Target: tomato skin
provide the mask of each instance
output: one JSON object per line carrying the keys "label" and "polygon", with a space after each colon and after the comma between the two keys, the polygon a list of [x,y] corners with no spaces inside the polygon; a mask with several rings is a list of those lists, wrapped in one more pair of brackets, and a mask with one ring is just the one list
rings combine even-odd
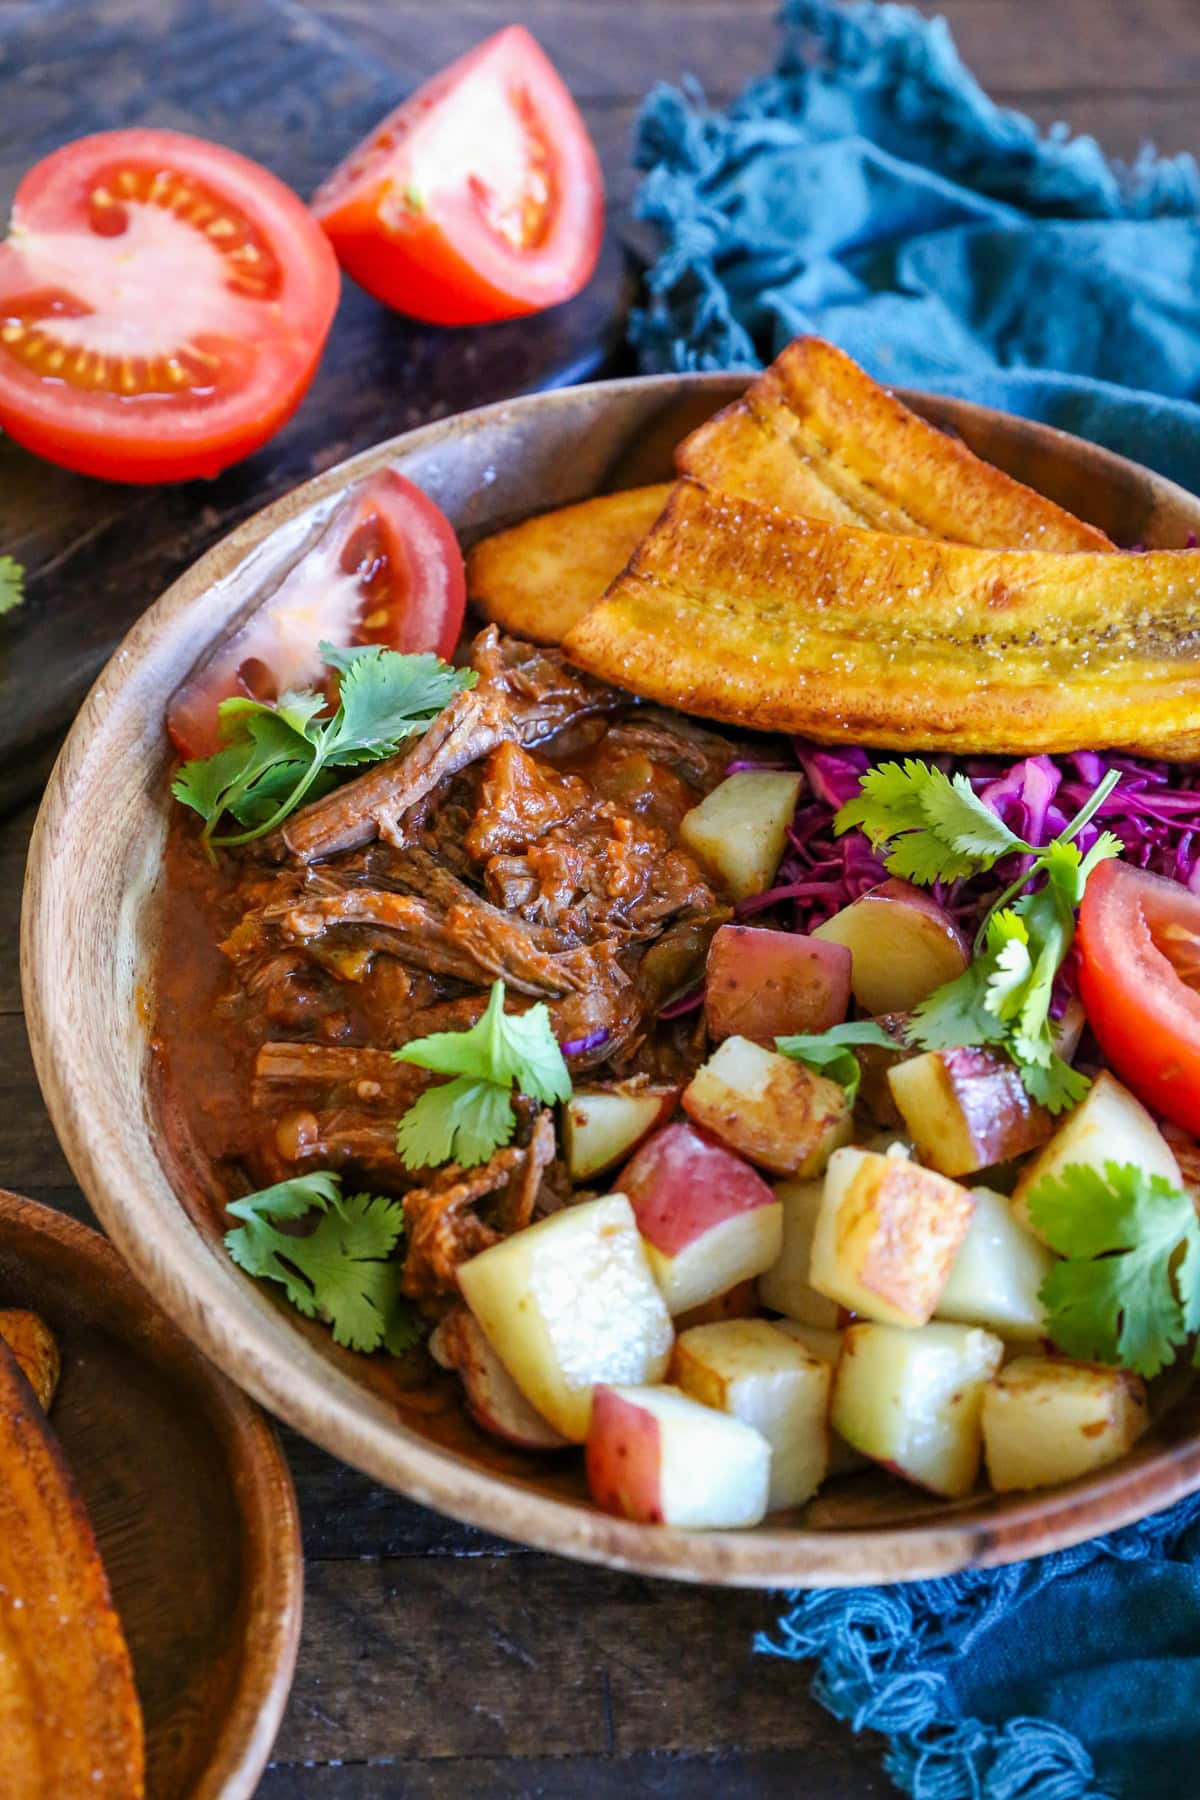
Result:
{"label": "tomato skin", "polygon": [[1079,914],[1080,994],[1092,1031],[1116,1073],[1149,1108],[1193,1133],[1200,1133],[1200,994],[1182,978],[1160,945],[1175,936],[1176,945],[1200,944],[1200,896],[1178,884],[1119,861],[1102,863],[1089,877]]}
{"label": "tomato skin", "polygon": [[458,642],[465,608],[466,586],[463,560],[452,525],[431,499],[394,469],[386,468],[351,488],[321,533],[258,609],[228,638],[216,646],[178,688],[167,706],[167,732],[184,760],[212,755],[221,745],[218,708],[221,700],[242,694],[273,700],[285,689],[328,687],[328,672],[317,647],[322,640],[340,647],[371,642],[404,652],[433,651],[448,661]]}
{"label": "tomato skin", "polygon": [[[16,190],[9,237],[0,246],[0,322],[12,319],[27,297],[47,289],[73,297],[72,278],[85,279],[98,306],[81,297],[68,322],[74,332],[66,364],[78,353],[96,365],[102,344],[111,361],[164,362],[176,319],[183,339],[195,320],[229,347],[228,365],[208,390],[121,392],[30,366],[0,341],[0,426],[27,449],[78,472],[136,484],[214,475],[264,444],[297,409],[312,379],[336,310],[340,281],[335,259],[300,199],[267,170],[223,146],[171,131],[136,128],[95,134],[62,146],[29,171]],[[175,182],[202,185],[216,205],[232,208],[281,276],[276,291],[255,301],[222,278],[227,269],[212,253],[211,239],[187,219],[187,208],[122,201],[132,220],[130,239],[97,230],[91,202],[113,170],[165,170]],[[93,348],[81,319],[96,313]],[[146,328],[154,334],[155,348],[139,355]],[[56,319],[38,323],[56,343]],[[154,213],[149,242],[137,233]],[[196,262],[198,245],[212,267]]]}
{"label": "tomato skin", "polygon": [[[537,312],[575,296],[592,276],[605,229],[603,181],[594,147],[571,96],[539,45],[523,27],[511,26],[485,41],[432,79],[393,112],[333,171],[314,197],[313,208],[344,269],[373,296],[399,312],[427,322],[449,325],[480,324]],[[457,189],[452,177],[438,182],[439,156],[427,154],[436,133],[439,152],[450,128],[469,138],[481,94],[500,97],[511,119],[525,120],[545,151],[545,177],[553,193],[545,208],[544,233],[536,243],[515,244],[488,222],[464,160]],[[487,174],[486,156],[479,161],[479,178]]]}

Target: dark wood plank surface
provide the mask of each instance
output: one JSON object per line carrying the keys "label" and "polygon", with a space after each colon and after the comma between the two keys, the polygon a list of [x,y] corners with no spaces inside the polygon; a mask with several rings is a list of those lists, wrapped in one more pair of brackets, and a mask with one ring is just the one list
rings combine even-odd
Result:
{"label": "dark wood plank surface", "polygon": [[[261,1792],[270,1800],[459,1800],[459,1796],[699,1796],[873,1800],[889,1792],[872,1739],[856,1740],[809,1698],[805,1671],[751,1654],[751,1638],[776,1610],[769,1597],[681,1588],[571,1566],[462,1528],[391,1495],[303,1442],[289,1438],[309,1557],[306,1630],[292,1702]],[[0,450],[0,549],[19,549],[44,571],[34,599],[47,615],[66,599],[75,659],[29,658],[21,681],[59,694],[64,716],[86,666],[120,626],[111,606],[138,606],[231,522],[319,466],[406,423],[584,367],[619,311],[620,260],[615,250],[593,311],[543,325],[530,343],[513,333],[497,365],[481,366],[478,334],[420,336],[354,294],[338,327],[342,340],[300,420],[264,453],[214,486],[140,498],[54,474]],[[638,98],[653,80],[692,71],[720,98],[770,61],[774,0],[452,0],[317,0],[303,8],[287,1],[300,52],[330,53],[336,32],[350,75],[335,118],[313,126],[300,98],[289,128],[294,163],[281,163],[280,108],[268,85],[245,78],[237,142],[304,186],[316,179],[328,144],[350,142],[382,88],[402,91],[511,18],[529,23],[573,85],[605,159],[617,241],[633,185],[625,153]],[[1199,150],[1200,44],[1195,0],[1042,0],[942,0],[963,50],[993,94],[1048,123],[1063,116],[1126,157],[1151,138],[1161,151]],[[0,0],[0,202],[29,155],[96,122],[95,101],[69,38],[72,0]],[[87,1217],[40,1102],[21,1023],[15,945],[20,883],[32,807],[0,823],[0,1181]],[[186,0],[94,0],[120,48],[95,79],[115,119],[136,115],[143,57],[169,56],[171,28]],[[190,44],[196,75],[170,122],[217,133],[200,37]],[[260,11],[243,0],[214,0],[202,10],[253,33]],[[38,130],[13,141],[10,109],[37,90]],[[0,758],[0,784],[33,779],[29,749]],[[72,567],[98,574],[92,610],[70,599]],[[3,60],[18,31],[43,47],[37,66]],[[544,362],[545,333],[560,333]]]}

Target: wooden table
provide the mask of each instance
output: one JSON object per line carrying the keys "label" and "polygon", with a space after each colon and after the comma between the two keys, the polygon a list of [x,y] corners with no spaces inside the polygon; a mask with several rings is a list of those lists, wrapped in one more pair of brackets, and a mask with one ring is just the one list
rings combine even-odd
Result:
{"label": "wooden table", "polygon": [[[261,1791],[268,1800],[365,1800],[472,1795],[607,1796],[810,1796],[814,1800],[862,1800],[889,1792],[872,1740],[857,1741],[809,1698],[804,1670],[751,1654],[751,1637],[776,1611],[769,1597],[679,1587],[585,1569],[489,1538],[408,1504],[293,1437],[287,1442],[300,1499],[309,1559],[305,1631],[292,1701]],[[498,26],[519,17],[534,30],[574,88],[602,152],[618,224],[633,188],[625,151],[638,97],[653,80],[692,70],[721,98],[770,62],[774,0],[453,0],[325,0],[306,8],[412,84]],[[1048,123],[1062,116],[1127,157],[1148,137],[1163,151],[1199,150],[1200,44],[1195,0],[1041,0],[942,0],[963,52],[995,96]],[[21,877],[32,807],[0,823],[0,1181],[86,1217],[40,1100],[21,1024],[16,945]],[[0,20],[36,10],[20,0],[0,0]],[[266,453],[264,484],[276,476]]]}

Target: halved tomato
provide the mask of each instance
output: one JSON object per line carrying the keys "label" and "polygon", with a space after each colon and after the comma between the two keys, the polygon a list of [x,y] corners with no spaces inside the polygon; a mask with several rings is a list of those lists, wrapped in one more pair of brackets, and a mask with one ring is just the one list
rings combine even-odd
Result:
{"label": "halved tomato", "polygon": [[433,651],[449,659],[459,639],[465,606],[464,564],[452,526],[438,507],[409,480],[388,468],[351,489],[317,540],[243,626],[200,663],[169,701],[166,728],[183,758],[206,757],[220,746],[218,710],[221,700],[238,695],[273,701],[284,691],[325,686],[329,675],[318,647],[323,640],[337,647],[371,643],[406,652]]}
{"label": "halved tomato", "polygon": [[1119,861],[1101,863],[1088,880],[1079,914],[1080,992],[1092,1031],[1115,1071],[1149,1107],[1193,1133],[1200,1133],[1200,896],[1181,885]]}
{"label": "halved tomato", "polygon": [[573,297],[585,284],[595,268],[603,232],[603,186],[599,163],[585,125],[565,85],[532,36],[518,25],[494,35],[429,81],[384,120],[333,172],[314,196],[313,207],[343,266],[370,294],[408,316],[441,324],[481,323],[535,312]]}
{"label": "halved tomato", "polygon": [[228,149],[171,131],[134,129],[95,134],[60,148],[34,167],[17,188],[8,238],[0,247],[0,425],[24,446],[72,469],[121,481],[148,482],[215,474],[265,442],[294,411],[309,385],[336,309],[340,277],[327,241],[300,200],[268,171]]}

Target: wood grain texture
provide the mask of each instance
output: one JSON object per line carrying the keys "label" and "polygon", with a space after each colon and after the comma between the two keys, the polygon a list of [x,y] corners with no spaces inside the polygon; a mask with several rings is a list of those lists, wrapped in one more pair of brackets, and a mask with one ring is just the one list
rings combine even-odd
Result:
{"label": "wood grain texture", "polygon": [[[877,1739],[855,1739],[810,1700],[805,1671],[792,1668],[772,1692],[774,1748],[745,1751],[723,1710],[724,1696],[743,1670],[748,1628],[764,1626],[776,1609],[770,1598],[722,1593],[703,1621],[691,1613],[688,1629],[704,1632],[715,1753],[684,1742],[678,1751],[521,1756],[406,1757],[401,1749],[412,1692],[391,1686],[397,1724],[388,1750],[369,1763],[350,1709],[329,1762],[316,1747],[331,1740],[320,1718],[320,1675],[343,1660],[348,1628],[322,1611],[320,1634],[310,1616],[301,1649],[301,1697],[289,1714],[286,1760],[277,1760],[260,1785],[265,1800],[458,1800],[464,1795],[608,1798],[642,1792],[686,1800],[792,1800],[876,1800],[895,1791],[879,1771]],[[1127,158],[1149,137],[1165,152],[1200,149],[1195,0],[1044,0],[930,0],[924,10],[946,14],[975,71],[999,100],[1026,109],[1044,125],[1063,117]],[[416,1609],[405,1573],[419,1558],[465,1558],[468,1574],[496,1556],[517,1556],[524,1567],[540,1559],[410,1503],[289,1434],[287,1446],[300,1497],[310,1570],[335,1557],[338,1570],[364,1556],[383,1559],[414,1638],[443,1629],[439,1594],[425,1595]],[[638,99],[651,78],[693,70],[714,98],[729,94],[732,56],[765,66],[772,50],[774,0],[692,0],[671,10],[671,30],[655,38],[648,0],[615,0],[603,13],[603,31],[619,46],[629,20],[636,26],[639,49],[583,107],[600,147],[619,230],[628,229],[623,206],[634,186],[625,153]],[[99,485],[89,505],[72,500],[60,537],[53,536],[56,501],[47,502],[37,556],[94,578],[103,608],[122,605],[126,569],[142,596],[155,592],[240,511],[287,485],[287,473],[276,483],[270,451],[244,489],[205,519],[206,495],[191,496],[164,522],[119,519],[120,492]],[[54,1205],[89,1214],[51,1135],[19,1031],[0,1045],[0,1176],[18,1159],[31,1176],[20,1183]],[[591,1570],[572,1569],[576,1610],[591,1617],[602,1645],[621,1649],[624,1635],[635,1634],[667,1729],[675,1694],[676,1616],[667,1604],[617,1619],[613,1594],[596,1595]],[[16,930],[20,875],[32,814],[0,822],[0,1015],[17,1007]],[[549,53],[591,63],[594,0],[546,0],[536,26]],[[56,142],[89,122],[90,78],[55,91],[53,33],[37,99]],[[425,0],[321,0],[321,19],[352,37],[385,16],[431,17]],[[0,451],[0,540],[35,526],[48,471],[37,471],[14,490],[12,470]],[[521,5],[497,0],[458,0],[435,15],[462,19],[464,43],[521,15]],[[518,1719],[540,1700],[518,1663],[510,1677],[483,1697],[501,1719]],[[404,367],[403,333],[357,326],[360,372],[381,342],[390,371]],[[49,0],[0,0],[0,28],[50,14]],[[419,42],[410,48],[415,61],[390,73],[407,87],[432,68]],[[729,29],[697,54],[697,31],[710,13],[722,16]],[[13,70],[0,62],[0,111],[12,104]],[[57,606],[61,592],[50,570],[41,605]],[[132,0],[125,10],[134,27],[150,0]],[[303,451],[282,440],[283,454],[303,465]],[[28,792],[36,775],[32,766],[18,772]],[[25,672],[44,682],[44,670],[30,663]]]}
{"label": "wood grain texture", "polygon": [[0,1305],[34,1308],[52,1329],[62,1356],[62,1377],[50,1420],[90,1519],[130,1652],[146,1730],[147,1794],[150,1800],[239,1800],[253,1794],[288,1692],[300,1629],[301,1557],[294,1497],[277,1444],[267,1422],[203,1360],[137,1284],[102,1238],[63,1216],[0,1189]]}

